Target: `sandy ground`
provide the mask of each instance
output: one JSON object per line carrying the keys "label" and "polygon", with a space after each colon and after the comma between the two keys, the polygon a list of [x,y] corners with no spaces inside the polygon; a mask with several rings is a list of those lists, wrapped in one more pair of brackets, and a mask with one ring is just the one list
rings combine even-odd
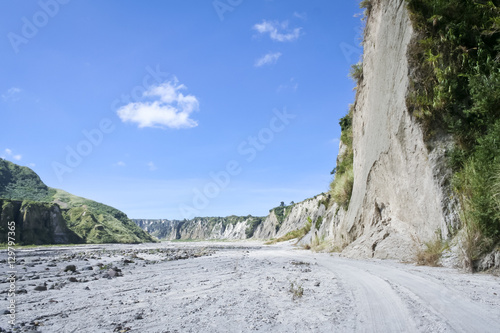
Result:
{"label": "sandy ground", "polygon": [[18,251],[16,309],[16,326],[9,325],[7,312],[9,283],[6,277],[7,266],[2,256],[0,332],[260,332],[500,332],[500,277],[483,274],[465,274],[452,269],[423,267],[389,261],[344,259],[335,254],[322,254],[296,249],[290,243],[268,246],[255,242],[225,243],[202,242],[129,245],[84,246],[67,248],[44,248]]}

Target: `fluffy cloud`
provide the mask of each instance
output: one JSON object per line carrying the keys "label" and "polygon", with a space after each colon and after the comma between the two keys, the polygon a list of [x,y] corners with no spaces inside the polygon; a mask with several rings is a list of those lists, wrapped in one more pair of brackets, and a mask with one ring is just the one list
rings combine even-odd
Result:
{"label": "fluffy cloud", "polygon": [[274,53],[269,53],[260,58],[255,62],[255,66],[258,67],[269,64],[275,64],[278,60],[282,54],[280,52],[276,52]]}
{"label": "fluffy cloud", "polygon": [[288,27],[288,21],[281,22],[273,21],[269,21],[263,20],[262,23],[255,24],[252,28],[261,34],[269,34],[269,36],[272,40],[282,42],[290,42],[295,40],[299,38],[302,28],[298,28],[290,29]]}
{"label": "fluffy cloud", "polygon": [[153,86],[143,93],[143,97],[153,99],[153,101],[138,102],[130,103],[120,108],[117,112],[118,115],[123,122],[130,122],[138,124],[138,128],[153,127],[166,127],[175,129],[196,127],[198,125],[196,121],[190,118],[191,113],[199,109],[199,103],[197,98],[192,95],[184,95],[181,91],[187,88],[175,80],[157,86]]}

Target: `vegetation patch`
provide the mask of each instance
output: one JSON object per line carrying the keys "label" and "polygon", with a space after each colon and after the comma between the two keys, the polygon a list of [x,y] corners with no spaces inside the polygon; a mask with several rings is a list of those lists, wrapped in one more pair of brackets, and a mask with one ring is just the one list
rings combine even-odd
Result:
{"label": "vegetation patch", "polygon": [[274,208],[269,211],[269,213],[274,212],[277,218],[278,222],[276,226],[276,232],[278,232],[285,219],[287,218],[295,205],[293,202],[289,205],[288,206],[283,203],[285,202],[281,202],[280,206]]}
{"label": "vegetation patch", "polygon": [[332,200],[342,207],[347,208],[349,204],[354,184],[353,159],[354,154],[353,145],[352,119],[354,106],[351,105],[348,113],[345,117],[341,118],[339,123],[341,127],[341,137],[340,139],[345,149],[339,155],[337,159],[337,167],[330,173],[334,175],[334,178],[330,185],[330,193]]}
{"label": "vegetation patch", "polygon": [[321,216],[319,216],[316,221],[315,224],[315,229],[318,230],[319,230],[323,222],[323,217]]}
{"label": "vegetation patch", "polygon": [[17,165],[0,158],[0,198],[16,200],[45,201],[49,201],[55,190],[51,189],[42,182],[38,175],[29,168]]}
{"label": "vegetation patch", "polygon": [[407,0],[410,16],[418,35],[412,42],[409,49],[410,65],[413,69],[411,80],[411,88],[407,103],[408,109],[422,122],[426,135],[426,139],[430,140],[443,130],[452,134],[456,142],[454,150],[449,153],[449,160],[454,172],[453,186],[461,201],[462,217],[466,237],[465,245],[471,247],[464,251],[469,266],[473,267],[474,259],[490,250],[500,239],[500,206],[497,199],[498,191],[495,186],[500,166],[500,16],[499,1],[445,0]]}
{"label": "vegetation patch", "polygon": [[295,300],[302,297],[304,293],[304,290],[303,285],[295,281],[294,282],[290,282],[290,286],[289,291],[292,295],[293,300]]}
{"label": "vegetation patch", "polygon": [[423,265],[435,267],[440,266],[440,260],[442,256],[443,252],[449,245],[440,238],[442,237],[436,237],[436,239],[432,241],[425,243],[425,248],[418,251],[416,257],[416,261],[418,265]]}
{"label": "vegetation patch", "polygon": [[260,217],[251,217],[253,218],[249,218],[247,222],[247,227],[245,231],[246,236],[247,238],[251,238],[254,234],[255,231],[259,225],[263,223],[264,218]]}

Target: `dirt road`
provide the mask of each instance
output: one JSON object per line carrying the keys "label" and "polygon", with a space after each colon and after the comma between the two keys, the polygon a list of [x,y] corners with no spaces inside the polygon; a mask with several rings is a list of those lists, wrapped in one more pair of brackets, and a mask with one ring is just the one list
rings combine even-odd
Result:
{"label": "dirt road", "polygon": [[[289,244],[264,246],[259,243],[204,243],[165,243],[154,245],[114,245],[33,251],[19,254],[24,260],[21,265],[17,289],[26,291],[16,295],[17,307],[17,331],[64,332],[312,332],[500,332],[500,277],[481,274],[466,274],[451,269],[423,267],[389,261],[341,259],[338,255],[313,253],[296,249]],[[1,315],[0,327],[9,330],[14,329],[7,324],[7,315]],[[75,265],[76,271],[64,271],[68,265]],[[5,290],[8,284],[4,278],[0,287]],[[110,270],[115,268],[116,276],[109,276]]]}

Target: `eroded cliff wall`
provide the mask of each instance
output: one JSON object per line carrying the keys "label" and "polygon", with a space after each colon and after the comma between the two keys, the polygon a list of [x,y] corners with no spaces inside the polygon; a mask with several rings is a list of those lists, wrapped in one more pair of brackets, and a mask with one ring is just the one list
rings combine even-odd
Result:
{"label": "eroded cliff wall", "polygon": [[450,172],[446,166],[445,153],[450,147],[451,140],[444,135],[430,143],[425,141],[421,125],[409,113],[405,102],[409,91],[411,70],[408,61],[408,46],[416,38],[404,0],[372,0],[370,12],[367,18],[364,41],[363,76],[358,86],[353,117],[354,186],[346,217],[340,221],[333,232],[335,245],[342,247],[345,255],[353,257],[365,257],[411,259],[422,243],[431,240],[439,233],[448,238],[459,223],[449,185]]}
{"label": "eroded cliff wall", "polygon": [[141,228],[159,239],[172,240],[180,239],[185,240],[220,239],[228,239],[233,240],[244,239],[252,237],[256,228],[263,222],[264,218],[260,217],[247,216],[245,217],[229,216],[227,217],[199,217],[189,220],[145,219],[138,219],[132,220]]}

